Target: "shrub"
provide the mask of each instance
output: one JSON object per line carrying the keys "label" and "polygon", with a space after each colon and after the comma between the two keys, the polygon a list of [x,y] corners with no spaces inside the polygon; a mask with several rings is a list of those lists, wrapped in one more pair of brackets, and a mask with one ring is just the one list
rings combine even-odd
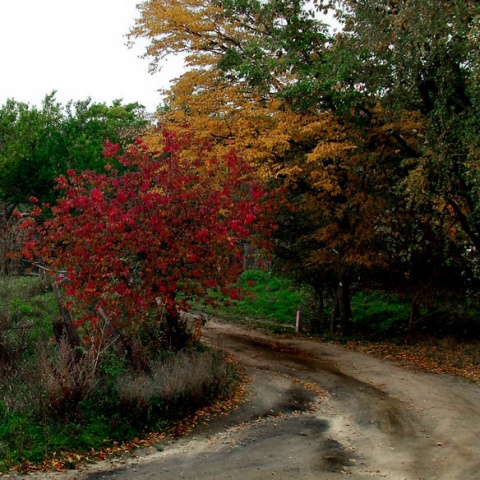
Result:
{"label": "shrub", "polygon": [[[21,263],[17,255],[22,249],[25,236],[25,232],[19,228],[18,222],[12,217],[8,220],[5,211],[5,207],[0,201],[0,277],[20,272],[23,268]],[[15,254],[12,256],[12,252]]]}
{"label": "shrub", "polygon": [[407,301],[403,301],[394,295],[389,295],[383,292],[376,291],[366,293],[362,292],[358,292],[353,295],[352,302],[352,311],[354,324],[356,332],[364,335],[380,337],[403,335],[407,332],[410,312],[410,305]]}
{"label": "shrub", "polygon": [[171,420],[178,419],[193,412],[215,398],[228,396],[231,392],[234,377],[232,368],[221,352],[206,350],[202,351],[183,352],[155,362],[150,372],[140,374],[136,372],[128,371],[120,375],[117,380],[118,401],[124,416],[140,424],[147,425],[154,419]]}
{"label": "shrub", "polygon": [[132,332],[127,339],[121,339],[119,335],[111,335],[106,325],[98,325],[98,331],[106,333],[92,341],[84,331],[84,344],[74,349],[65,342],[52,343],[52,322],[58,315],[54,296],[38,278],[20,278],[0,279],[1,306],[0,315],[0,471],[26,461],[39,463],[54,452],[100,449],[112,441],[127,441],[150,429],[157,431],[191,413],[216,397],[229,395],[235,378],[234,371],[221,352],[198,348],[176,354],[145,347],[142,342],[143,331]]}

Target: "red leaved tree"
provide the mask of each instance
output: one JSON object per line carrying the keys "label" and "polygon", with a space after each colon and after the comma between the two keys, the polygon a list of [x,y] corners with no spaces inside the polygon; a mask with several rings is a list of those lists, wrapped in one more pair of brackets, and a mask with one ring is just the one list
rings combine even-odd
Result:
{"label": "red leaved tree", "polygon": [[183,136],[164,131],[162,151],[150,152],[140,139],[123,157],[117,157],[117,146],[107,143],[104,156],[117,158],[124,167],[118,172],[107,165],[105,174],[69,171],[67,176],[58,178],[58,188],[63,190],[62,198],[51,209],[53,216],[35,224],[33,240],[27,243],[28,254],[42,260],[49,272],[64,272],[61,288],[70,299],[69,308],[75,311],[75,326],[88,325],[93,332],[100,313],[109,318],[113,328],[124,332],[140,330],[145,323],[161,326],[163,338],[171,349],[182,348],[185,338],[179,323],[179,310],[188,309],[189,300],[203,297],[209,288],[228,288],[229,283],[240,272],[243,243],[267,227],[262,218],[265,192],[246,162],[232,151],[224,158],[213,157],[207,144],[197,142],[187,131]]}

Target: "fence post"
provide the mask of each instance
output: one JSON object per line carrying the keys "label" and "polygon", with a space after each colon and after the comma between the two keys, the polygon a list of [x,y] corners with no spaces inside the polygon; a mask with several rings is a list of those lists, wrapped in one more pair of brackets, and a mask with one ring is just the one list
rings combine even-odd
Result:
{"label": "fence post", "polygon": [[296,320],[295,333],[301,333],[302,330],[301,325],[301,311],[299,310],[297,310],[296,315]]}

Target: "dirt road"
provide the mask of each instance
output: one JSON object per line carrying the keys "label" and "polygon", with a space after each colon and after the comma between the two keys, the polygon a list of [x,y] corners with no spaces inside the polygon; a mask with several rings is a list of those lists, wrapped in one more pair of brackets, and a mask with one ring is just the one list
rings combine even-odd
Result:
{"label": "dirt road", "polygon": [[372,477],[405,480],[480,480],[480,388],[459,379],[408,370],[357,352],[349,351],[339,346],[300,338],[276,339],[224,323],[209,322],[205,330],[206,341],[215,344],[219,342],[243,364],[252,380],[247,398],[240,408],[227,416],[215,418],[208,426],[203,426],[189,436],[165,443],[160,451],[152,448],[137,452],[137,457],[119,462],[105,462],[80,471],[47,476],[64,480],[137,479],[215,479],[250,480],[271,478],[286,479],[363,479]]}

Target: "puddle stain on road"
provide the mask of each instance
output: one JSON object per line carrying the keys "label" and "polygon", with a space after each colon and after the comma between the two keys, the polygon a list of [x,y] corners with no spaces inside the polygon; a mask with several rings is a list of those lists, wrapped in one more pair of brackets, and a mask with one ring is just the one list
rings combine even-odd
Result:
{"label": "puddle stain on road", "polygon": [[[330,360],[319,359],[310,354],[294,348],[239,334],[229,334],[228,338],[232,339],[238,354],[240,353],[245,363],[250,363],[253,368],[268,370],[273,359],[275,368],[272,372],[292,378],[296,378],[317,386],[318,392],[334,396],[356,414],[355,421],[361,425],[375,426],[384,432],[406,437],[414,434],[415,429],[413,424],[414,420],[404,413],[404,407],[398,399],[387,396],[382,389],[345,374]],[[255,358],[253,362],[248,361],[248,350],[255,352]],[[228,339],[224,339],[225,343],[230,346]]]}
{"label": "puddle stain on road", "polygon": [[[202,426],[187,437],[165,444],[162,451],[119,468],[112,465],[71,477],[76,480],[125,479],[159,478],[163,480],[204,478],[208,480],[262,480],[273,477],[279,479],[338,480],[345,477],[354,480],[376,477],[411,480],[432,480],[460,478],[478,479],[480,471],[472,461],[464,467],[450,467],[453,462],[447,458],[449,444],[438,448],[430,437],[433,425],[421,422],[428,419],[424,411],[403,402],[397,396],[388,394],[386,385],[390,385],[395,371],[389,367],[381,367],[379,363],[366,364],[376,370],[383,368],[382,375],[373,376],[371,370],[355,379],[355,365],[348,365],[348,360],[365,358],[343,353],[340,347],[323,347],[320,343],[309,350],[301,340],[285,339],[272,341],[263,335],[229,326],[215,325],[205,331],[212,345],[218,346],[220,337],[222,346],[244,365],[251,380],[245,401],[226,417],[212,418],[207,426]],[[454,471],[467,472],[466,476],[451,476]],[[381,381],[381,385],[373,383],[374,379]]]}

